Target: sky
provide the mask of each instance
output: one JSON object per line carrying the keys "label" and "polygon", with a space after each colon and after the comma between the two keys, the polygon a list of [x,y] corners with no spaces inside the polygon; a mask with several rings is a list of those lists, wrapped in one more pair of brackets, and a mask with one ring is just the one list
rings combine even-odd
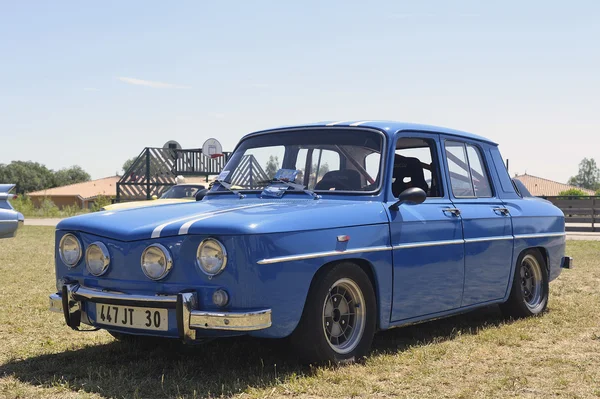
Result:
{"label": "sky", "polygon": [[116,174],[126,159],[138,155],[145,146],[162,146],[167,140],[177,140],[185,148],[199,148],[209,138],[217,138],[229,152],[243,135],[252,131],[283,125],[326,120],[395,120],[444,126],[476,133],[498,142],[504,158],[510,159],[510,174],[525,173],[563,182],[576,173],[583,157],[600,158],[600,1],[370,1],[147,1],[57,2],[0,0],[0,164],[22,159],[37,161],[54,170],[79,164],[96,179]]}

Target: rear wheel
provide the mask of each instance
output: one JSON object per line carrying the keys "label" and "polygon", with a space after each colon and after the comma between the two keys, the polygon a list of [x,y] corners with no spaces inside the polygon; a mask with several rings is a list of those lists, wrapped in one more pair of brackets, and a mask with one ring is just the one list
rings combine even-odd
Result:
{"label": "rear wheel", "polygon": [[511,293],[507,302],[501,305],[502,311],[506,316],[518,318],[532,316],[543,313],[547,307],[549,292],[549,285],[548,272],[545,260],[541,255],[538,250],[530,249],[525,251],[520,255],[515,268],[515,273],[511,290]]}
{"label": "rear wheel", "polygon": [[337,363],[354,361],[363,357],[368,354],[376,327],[376,301],[374,291],[370,280],[366,273],[357,265],[345,262],[337,264],[315,278],[309,292],[301,320],[291,337],[292,343],[301,359],[307,363],[316,362],[330,362]]}

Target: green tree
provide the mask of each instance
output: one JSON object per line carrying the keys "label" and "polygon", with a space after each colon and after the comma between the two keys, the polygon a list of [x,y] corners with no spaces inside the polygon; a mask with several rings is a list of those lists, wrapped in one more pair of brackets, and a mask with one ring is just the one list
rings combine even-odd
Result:
{"label": "green tree", "polygon": [[16,194],[22,194],[28,192],[36,191],[54,187],[54,173],[45,166],[36,162],[28,161],[14,161],[7,165],[0,163],[0,182],[5,183],[12,183],[16,184]]}
{"label": "green tree", "polygon": [[572,189],[565,190],[559,193],[559,196],[563,197],[574,196],[586,196],[587,194],[583,191],[580,189],[574,188],[570,188]]}
{"label": "green tree", "polygon": [[265,170],[265,172],[269,178],[270,179],[274,178],[274,177],[276,173],[280,168],[280,164],[277,156],[273,156],[271,155],[268,162],[267,163]]}
{"label": "green tree", "polygon": [[122,167],[123,173],[126,173],[129,168],[131,167],[138,157],[136,156],[125,161]]}
{"label": "green tree", "polygon": [[79,166],[75,165],[69,168],[65,168],[55,172],[53,185],[57,187],[76,183],[85,182],[91,180],[91,176]]}
{"label": "green tree", "polygon": [[577,175],[570,178],[568,182],[570,184],[579,187],[592,190],[596,190],[600,189],[600,170],[597,165],[595,160],[592,158],[584,158],[579,165],[579,170]]}

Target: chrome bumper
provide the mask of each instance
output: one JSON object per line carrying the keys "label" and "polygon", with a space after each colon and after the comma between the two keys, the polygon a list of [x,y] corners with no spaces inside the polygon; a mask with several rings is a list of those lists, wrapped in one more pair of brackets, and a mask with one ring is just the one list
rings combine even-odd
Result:
{"label": "chrome bumper", "polygon": [[82,319],[82,302],[86,301],[110,304],[167,308],[176,310],[177,327],[181,339],[185,341],[193,341],[196,337],[196,329],[221,330],[238,332],[243,331],[252,331],[265,329],[271,326],[271,308],[245,312],[216,312],[199,310],[197,298],[195,293],[180,293],[176,295],[159,295],[155,296],[133,295],[109,291],[102,291],[83,287],[77,284],[64,284],[61,292],[50,295],[50,310],[56,312],[63,313],[67,325],[74,329],[78,329]]}

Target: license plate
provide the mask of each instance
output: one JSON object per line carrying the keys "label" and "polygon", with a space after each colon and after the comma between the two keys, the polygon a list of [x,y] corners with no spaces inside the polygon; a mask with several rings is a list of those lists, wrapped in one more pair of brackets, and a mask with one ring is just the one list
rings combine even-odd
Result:
{"label": "license plate", "polygon": [[98,324],[146,330],[168,331],[168,309],[163,309],[114,305],[96,303],[96,323]]}

